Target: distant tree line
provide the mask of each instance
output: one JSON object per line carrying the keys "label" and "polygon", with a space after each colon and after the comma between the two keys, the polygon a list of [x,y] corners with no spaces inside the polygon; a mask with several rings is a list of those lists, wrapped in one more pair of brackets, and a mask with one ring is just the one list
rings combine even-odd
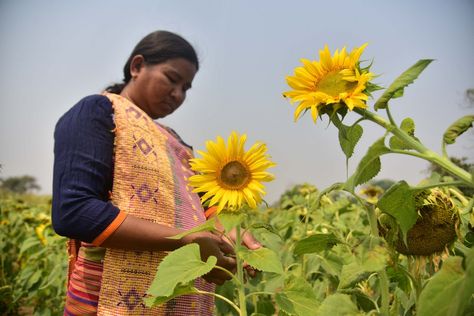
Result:
{"label": "distant tree line", "polygon": [[31,193],[35,191],[42,189],[37,183],[37,181],[35,177],[27,175],[23,176],[9,177],[4,179],[0,177],[0,190],[4,190],[13,192],[21,194],[27,193]]}

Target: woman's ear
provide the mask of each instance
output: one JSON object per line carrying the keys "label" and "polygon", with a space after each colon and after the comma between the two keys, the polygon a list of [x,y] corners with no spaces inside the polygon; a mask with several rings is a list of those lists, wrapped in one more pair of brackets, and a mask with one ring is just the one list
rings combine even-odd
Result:
{"label": "woman's ear", "polygon": [[132,59],[131,63],[130,64],[130,73],[132,78],[136,77],[141,70],[145,65],[145,61],[143,56],[141,55],[135,55]]}

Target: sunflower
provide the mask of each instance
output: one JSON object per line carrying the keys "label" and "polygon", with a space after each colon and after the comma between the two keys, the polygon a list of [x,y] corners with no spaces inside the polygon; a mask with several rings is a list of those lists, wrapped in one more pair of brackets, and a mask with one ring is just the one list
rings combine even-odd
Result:
{"label": "sunflower", "polygon": [[299,102],[294,114],[294,120],[297,121],[301,113],[305,110],[311,110],[312,119],[315,123],[317,118],[327,105],[334,105],[334,112],[345,106],[352,111],[355,108],[367,108],[366,104],[369,94],[366,90],[370,80],[373,78],[373,74],[368,71],[368,68],[362,70],[359,66],[359,59],[367,44],[365,44],[346,54],[345,46],[340,52],[337,49],[332,57],[326,44],[324,50],[319,50],[320,61],[312,61],[305,59],[301,59],[303,66],[298,67],[294,70],[295,75],[286,77],[287,83],[293,90],[282,93],[284,96],[290,98],[291,103]]}
{"label": "sunflower", "polygon": [[223,138],[218,136],[216,142],[210,141],[206,141],[206,146],[207,152],[197,151],[203,158],[195,158],[190,160],[191,168],[198,173],[188,179],[190,186],[194,187],[193,192],[199,193],[206,192],[200,199],[203,203],[209,200],[209,207],[217,204],[217,212],[219,212],[224,208],[231,210],[235,210],[239,208],[244,204],[248,204],[251,208],[255,208],[262,200],[262,196],[265,195],[264,187],[261,182],[274,180],[274,176],[265,170],[276,165],[269,160],[269,156],[265,154],[267,150],[266,145],[260,142],[256,143],[246,152],[244,149],[246,138],[245,134],[239,136],[236,132],[232,132],[227,141],[227,147]]}

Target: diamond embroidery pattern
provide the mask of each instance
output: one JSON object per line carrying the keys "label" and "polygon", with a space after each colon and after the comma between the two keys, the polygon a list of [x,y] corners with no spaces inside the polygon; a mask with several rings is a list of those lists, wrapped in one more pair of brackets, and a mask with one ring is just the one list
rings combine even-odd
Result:
{"label": "diamond embroidery pattern", "polygon": [[136,146],[140,149],[145,156],[149,154],[152,150],[152,147],[147,143],[145,139],[142,138],[136,142]]}
{"label": "diamond embroidery pattern", "polygon": [[[145,307],[142,301],[142,296],[139,295],[135,288],[133,288],[124,295],[126,296],[123,296],[122,301],[117,305],[119,305],[123,302],[126,306],[129,311],[131,311],[135,309],[139,304],[143,307]],[[120,290],[119,293],[120,295]]]}
{"label": "diamond embroidery pattern", "polygon": [[145,203],[151,198],[152,194],[152,193],[147,184],[142,184],[142,186],[136,192],[141,201]]}

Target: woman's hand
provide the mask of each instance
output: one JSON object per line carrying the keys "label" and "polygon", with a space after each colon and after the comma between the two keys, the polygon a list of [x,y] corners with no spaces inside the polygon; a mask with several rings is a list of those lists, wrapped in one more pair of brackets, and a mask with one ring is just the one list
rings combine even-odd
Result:
{"label": "woman's hand", "polygon": [[[241,239],[242,245],[246,247],[251,250],[255,250],[261,248],[262,246],[249,231],[245,230],[241,235]],[[243,267],[247,273],[251,278],[255,277],[258,271],[251,266],[244,262]],[[234,244],[236,240],[236,230],[235,228],[230,231],[228,235],[232,240]]]}
{"label": "woman's hand", "polygon": [[[217,259],[217,265],[226,269],[232,273],[235,273],[236,267],[235,253],[231,245],[219,236],[209,232],[200,232],[198,233],[194,233],[187,236],[183,237],[183,241],[187,244],[192,243],[196,243],[200,246],[201,260],[206,261],[209,256],[215,256]],[[231,278],[231,276],[223,271],[218,269],[214,269],[202,277],[207,281],[220,285]]]}

